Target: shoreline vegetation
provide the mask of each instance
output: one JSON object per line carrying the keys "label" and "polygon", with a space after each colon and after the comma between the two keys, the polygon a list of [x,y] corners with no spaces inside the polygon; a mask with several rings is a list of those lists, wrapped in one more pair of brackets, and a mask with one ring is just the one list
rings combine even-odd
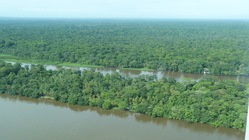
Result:
{"label": "shoreline vegetation", "polygon": [[[78,63],[62,62],[56,62],[41,60],[36,60],[24,59],[14,56],[4,54],[0,54],[0,61],[12,62],[21,63],[25,63],[37,65],[51,65],[55,66],[59,68],[60,67],[66,66],[67,67],[77,67],[94,68],[109,68],[104,66],[90,65],[82,64]],[[122,70],[129,70],[146,71],[158,71],[158,70],[146,68],[126,68],[112,67],[108,67],[111,68],[116,68]],[[223,75],[226,76],[249,76],[247,75]],[[211,76],[214,75],[218,76],[222,76],[223,74],[220,75],[207,73],[208,74]],[[192,74],[199,74],[197,73],[189,73]]]}
{"label": "shoreline vegetation", "polygon": [[77,63],[63,62],[56,62],[41,60],[24,59],[14,56],[10,55],[0,54],[0,60],[10,62],[23,63],[27,63],[37,65],[35,64],[46,65],[53,65],[59,67],[64,66],[79,67],[96,68],[104,68],[104,66],[88,65],[81,64]]}
{"label": "shoreline vegetation", "polygon": [[[9,55],[1,54],[0,55],[0,60],[8,62],[25,63],[34,64],[34,65],[38,64],[43,65],[53,65],[57,67],[67,66],[68,67],[78,67],[95,68],[107,68],[103,66],[91,65],[89,65],[77,63],[63,62],[55,62],[40,60],[34,60],[24,59]],[[147,71],[155,71],[154,69],[144,68],[119,68],[117,69],[126,70],[130,70]],[[113,67],[111,68],[115,68],[117,67]]]}
{"label": "shoreline vegetation", "polygon": [[[78,67],[95,68],[107,68],[103,66],[91,65],[89,65],[77,63],[63,62],[56,62],[40,60],[36,60],[24,59],[14,56],[2,54],[0,54],[0,61],[12,62],[21,63],[27,63],[37,65],[35,64],[46,65],[53,65],[57,67],[67,66],[70,67]],[[144,68],[119,68],[117,69],[126,70],[130,70],[147,71],[155,71],[154,69]],[[112,68],[117,68],[115,67],[114,67]]]}
{"label": "shoreline vegetation", "polygon": [[51,99],[65,103],[76,105],[86,105],[98,107],[105,109],[113,109],[126,110],[147,115],[151,117],[162,117],[172,119],[183,120],[190,123],[201,123],[210,125],[216,127],[224,127],[238,129],[245,132],[247,112],[247,100],[249,96],[249,85],[244,83],[240,83],[234,80],[218,81],[209,76],[206,77],[197,82],[191,81],[183,83],[179,83],[170,78],[168,79],[164,78],[156,81],[153,76],[141,76],[134,78],[124,77],[116,73],[103,76],[101,73],[85,70],[81,72],[68,69],[61,69],[57,71],[46,70],[43,65],[34,65],[30,68],[24,67],[17,63],[13,65],[0,61],[0,94],[4,94],[24,96],[34,98],[40,98]]}
{"label": "shoreline vegetation", "polygon": [[[115,109],[126,110],[147,115],[151,117],[163,117],[171,119],[183,120],[192,123],[196,122],[210,125],[216,127],[227,127],[245,131],[249,92],[249,83],[240,83],[235,80],[216,80],[211,75],[244,76],[249,76],[249,30],[248,21],[180,21],[174,20],[170,21],[130,20],[47,20],[27,20],[23,19],[4,20],[0,19],[0,93],[37,98],[53,99],[65,103],[77,105],[86,105],[98,107],[105,109]],[[156,79],[152,76],[144,75],[132,78],[123,76],[117,73],[103,75],[99,72],[89,71],[75,71],[71,69],[47,70],[42,66],[50,64],[60,67],[66,66],[75,67],[104,68],[113,68],[152,71],[150,70],[171,71],[186,73],[210,73],[198,81],[185,80],[182,84],[171,78]],[[30,67],[21,67],[20,62],[34,64]],[[3,61],[13,61],[18,63],[12,65]]]}

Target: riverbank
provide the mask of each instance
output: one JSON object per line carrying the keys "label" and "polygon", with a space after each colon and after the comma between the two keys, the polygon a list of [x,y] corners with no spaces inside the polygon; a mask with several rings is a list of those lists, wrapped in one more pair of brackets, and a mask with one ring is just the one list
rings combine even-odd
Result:
{"label": "riverbank", "polygon": [[[68,67],[78,67],[95,68],[105,68],[105,66],[90,65],[77,63],[63,62],[55,62],[51,61],[37,60],[25,59],[18,57],[10,55],[0,54],[0,60],[10,62],[25,63],[34,64],[49,65],[53,65],[59,67],[65,66]],[[155,71],[154,69],[144,68],[120,68],[118,69],[125,70],[131,70],[148,71]]]}
{"label": "riverbank", "polygon": [[[18,140],[22,139],[29,140],[57,139],[62,140],[66,140],[70,139],[77,140],[82,140],[82,138],[92,140],[92,139],[113,140],[159,140],[165,139],[176,140],[199,140],[200,137],[203,140],[244,140],[245,133],[238,130],[226,128],[214,128],[210,126],[197,123],[187,123],[183,121],[161,118],[152,118],[145,115],[116,110],[104,110],[97,107],[70,105],[52,100],[38,99],[16,96],[12,96],[5,94],[0,94],[1,117],[0,122],[2,130],[1,131],[1,139],[6,140]],[[30,134],[28,135],[22,135],[24,134]]]}
{"label": "riverbank", "polygon": [[44,96],[51,97],[60,102],[76,105],[86,105],[103,108],[104,109],[113,109],[128,110],[138,113],[145,114],[151,117],[162,117],[172,119],[183,120],[187,122],[208,124],[212,126],[219,127],[223,126],[225,127],[238,129],[244,131],[246,121],[244,117],[247,112],[247,103],[249,85],[232,80],[215,80],[211,77],[205,77],[198,81],[199,82],[190,81],[186,83],[180,83],[173,79],[169,79],[165,78],[160,80],[155,80],[153,76],[140,76],[133,78],[126,78],[116,73],[105,76],[99,72],[89,71],[82,71],[82,74],[70,69],[66,71],[62,70],[52,72],[45,69],[41,69],[37,66],[32,67],[32,70],[28,71],[21,67],[17,67],[4,63],[1,65],[0,82],[0,93],[7,93],[13,95],[25,96],[35,98],[39,98]]}
{"label": "riverbank", "polygon": [[44,65],[47,70],[56,70],[64,67],[65,68],[71,68],[75,70],[86,70],[90,68],[97,72],[99,72],[104,75],[109,74],[116,73],[116,72],[123,76],[127,76],[132,78],[137,77],[142,75],[151,76],[156,76],[157,79],[168,78],[172,78],[179,82],[194,81],[198,81],[207,76],[211,76],[217,80],[235,80],[239,82],[245,83],[249,83],[249,77],[247,76],[232,76],[204,74],[195,74],[185,73],[170,71],[162,71],[143,68],[139,69],[133,68],[107,68],[102,66],[84,65],[76,63],[59,63],[47,61],[27,60],[18,58],[13,56],[5,55],[0,55],[0,60],[2,60],[6,62],[12,63],[12,64],[16,62],[21,63],[23,67],[27,65],[30,67],[32,63],[33,65],[39,64]]}
{"label": "riverbank", "polygon": [[61,66],[76,67],[80,67],[97,68],[104,68],[104,66],[88,65],[81,64],[77,63],[63,62],[54,62],[50,61],[38,60],[25,59],[14,56],[2,54],[0,54],[0,60],[10,62],[24,63],[35,64],[48,65],[52,65],[60,67]]}
{"label": "riverbank", "polygon": [[[31,64],[37,65],[35,64],[48,65],[52,65],[58,67],[76,67],[93,68],[109,68],[109,67],[93,65],[82,64],[78,63],[62,62],[56,62],[50,61],[29,59],[25,59],[18,57],[10,55],[0,54],[0,60],[4,61],[9,62],[26,63]],[[161,70],[150,69],[148,68],[119,68],[111,67],[110,69],[128,70],[141,71],[153,72],[157,72]],[[237,76],[239,75],[219,75],[208,74],[206,75],[217,76],[225,76],[230,77]],[[197,75],[199,73],[181,73],[183,74],[195,74]],[[249,77],[247,76],[240,75],[239,76],[245,77]],[[182,72],[175,71],[176,73],[180,73]]]}

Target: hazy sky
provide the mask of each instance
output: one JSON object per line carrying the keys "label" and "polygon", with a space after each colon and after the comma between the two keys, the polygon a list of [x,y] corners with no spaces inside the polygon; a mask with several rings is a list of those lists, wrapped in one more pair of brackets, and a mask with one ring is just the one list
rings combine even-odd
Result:
{"label": "hazy sky", "polygon": [[229,18],[243,18],[249,19],[249,0],[0,0],[0,17],[51,17],[68,18],[66,17],[75,18],[214,18],[218,19]]}

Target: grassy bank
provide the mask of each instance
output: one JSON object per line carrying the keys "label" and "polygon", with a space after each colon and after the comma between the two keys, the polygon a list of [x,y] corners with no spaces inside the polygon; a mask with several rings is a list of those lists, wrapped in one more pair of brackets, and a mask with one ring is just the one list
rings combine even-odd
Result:
{"label": "grassy bank", "polygon": [[[90,65],[77,63],[63,62],[57,62],[41,60],[25,59],[18,57],[10,55],[0,54],[0,60],[5,61],[21,63],[39,64],[44,65],[49,65],[62,66],[75,67],[79,67],[96,68],[104,68],[104,66]],[[125,70],[131,70],[148,71],[154,71],[153,69],[145,68],[120,68],[118,69]]]}
{"label": "grassy bank", "polygon": [[81,67],[96,68],[103,68],[104,66],[88,65],[77,63],[61,62],[46,61],[42,60],[37,60],[25,59],[18,57],[9,55],[1,54],[0,55],[0,60],[10,62],[25,63],[35,64],[48,65],[62,66],[75,67]]}
{"label": "grassy bank", "polygon": [[156,71],[154,69],[144,68],[120,68],[118,69],[125,70],[132,70],[145,71]]}

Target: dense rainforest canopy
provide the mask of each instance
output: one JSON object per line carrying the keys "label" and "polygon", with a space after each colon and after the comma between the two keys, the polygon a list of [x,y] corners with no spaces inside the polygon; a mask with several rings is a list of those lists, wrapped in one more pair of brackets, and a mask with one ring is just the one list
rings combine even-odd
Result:
{"label": "dense rainforest canopy", "polygon": [[38,98],[46,96],[65,103],[81,105],[87,105],[101,107],[105,109],[114,109],[129,110],[135,112],[142,113],[154,117],[163,117],[182,120],[189,122],[198,122],[211,125],[216,127],[221,126],[245,130],[246,125],[247,107],[247,100],[249,96],[248,85],[234,81],[220,81],[216,80],[211,77],[205,77],[198,82],[190,81],[183,83],[179,83],[172,79],[168,79],[164,78],[159,80],[152,76],[142,76],[135,78],[124,77],[118,74],[118,73],[103,75],[97,72],[91,71],[75,71],[68,69],[61,69],[57,71],[47,70],[41,65],[23,68],[20,64],[15,64],[13,65],[0,61],[0,93]]}
{"label": "dense rainforest canopy", "polygon": [[61,62],[68,62],[109,67],[130,68],[142,68],[157,69],[171,71],[177,71],[191,73],[201,73],[206,70],[213,74],[236,75],[249,75],[249,21],[210,21],[206,20],[202,21],[186,20],[126,20],[75,20],[71,20],[19,19],[0,19],[0,54],[6,54],[21,57],[19,58],[42,60]]}
{"label": "dense rainforest canopy", "polygon": [[[50,62],[67,62],[99,66],[125,68],[144,68],[192,73],[202,73],[206,70],[212,74],[235,75],[249,75],[249,21],[224,21],[163,20],[74,20],[16,19],[1,18],[0,23],[0,56],[10,56],[30,60],[42,60]],[[62,69],[55,71],[47,70],[41,65],[23,68],[19,63],[13,65],[0,61],[0,93],[38,98],[46,96],[55,100],[71,104],[97,106],[106,109],[121,109],[141,113],[154,117],[163,117],[207,124],[214,126],[221,126],[245,130],[247,109],[247,100],[249,96],[248,85],[234,81],[226,80],[220,81],[208,76],[197,82],[189,81],[180,84],[173,79],[157,79],[153,76],[142,76],[134,78],[121,76],[117,73],[104,75],[93,71],[77,71]]]}

